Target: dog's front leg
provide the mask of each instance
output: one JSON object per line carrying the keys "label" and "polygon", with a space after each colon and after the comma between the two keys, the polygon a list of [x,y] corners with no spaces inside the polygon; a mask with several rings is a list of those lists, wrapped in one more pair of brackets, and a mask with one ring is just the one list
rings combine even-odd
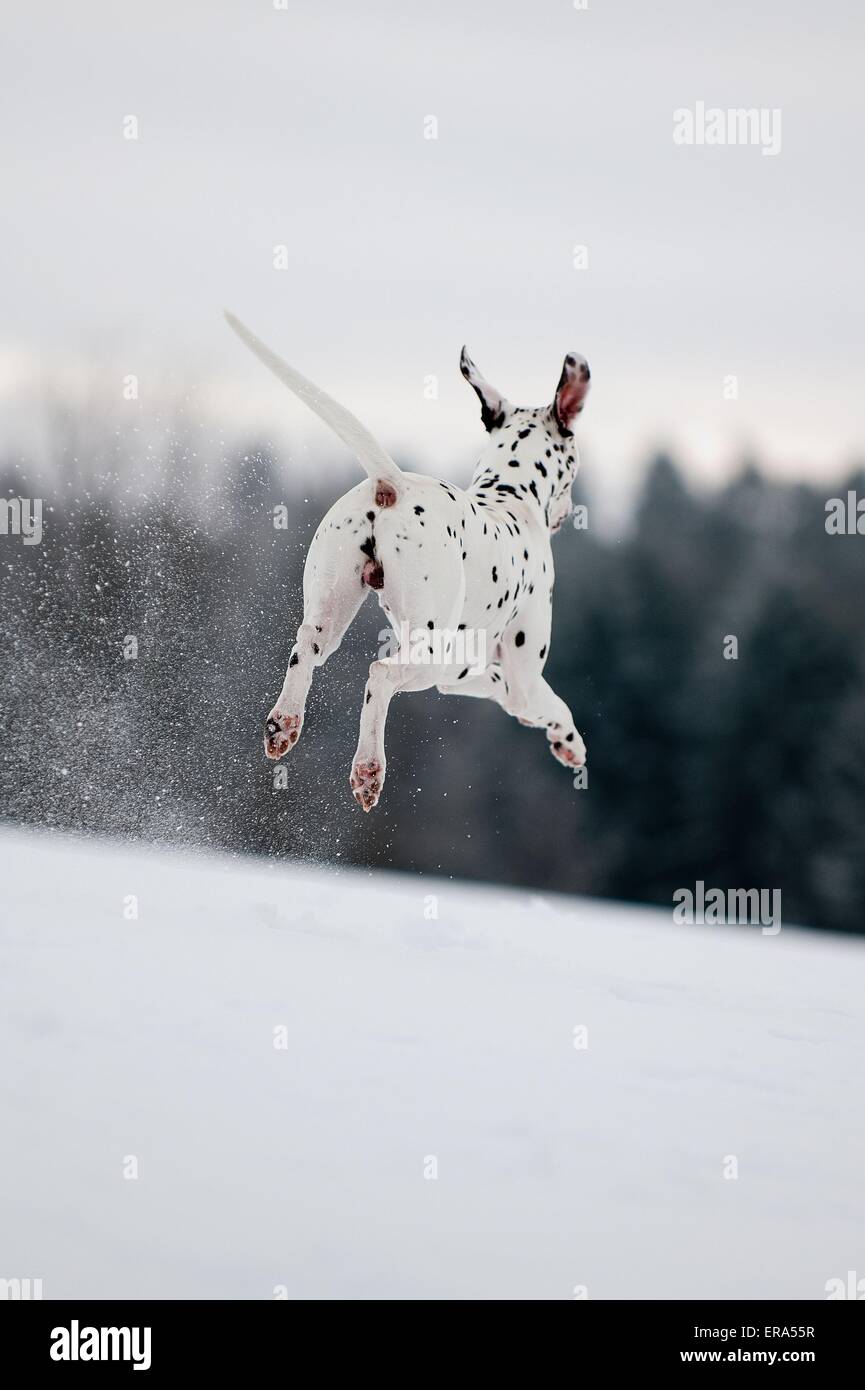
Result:
{"label": "dog's front leg", "polygon": [[553,690],[542,676],[538,675],[535,681],[521,696],[518,702],[503,701],[504,707],[524,724],[545,729],[551,752],[556,759],[565,766],[575,768],[582,766],[586,760],[586,750],[584,742],[575,725],[571,712],[566,704]]}
{"label": "dog's front leg", "polygon": [[545,729],[553,756],[566,767],[581,767],[586,761],[586,749],[568,706],[553,690],[541,673],[549,649],[550,631],[549,605],[545,602],[515,620],[502,640],[502,664],[507,690],[501,702],[506,710],[524,724]]}
{"label": "dog's front leg", "polygon": [[501,666],[499,662],[492,662],[479,674],[463,673],[461,677],[452,671],[447,680],[438,684],[439,692],[446,695],[458,695],[480,699],[489,699],[505,707],[505,701],[508,693]]}

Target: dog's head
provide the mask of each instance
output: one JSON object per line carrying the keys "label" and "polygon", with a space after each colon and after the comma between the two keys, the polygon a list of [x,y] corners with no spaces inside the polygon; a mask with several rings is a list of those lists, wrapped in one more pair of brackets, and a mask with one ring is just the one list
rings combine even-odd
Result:
{"label": "dog's head", "polygon": [[539,408],[515,407],[480,374],[463,347],[460,364],[461,372],[480,398],[482,423],[491,436],[479,466],[479,472],[493,469],[500,478],[512,477],[510,467],[531,477],[526,485],[545,509],[551,531],[557,531],[573,510],[571,491],[579,460],[572,427],[583,409],[590,384],[591,374],[585,358],[575,353],[566,354],[553,401],[549,406]]}

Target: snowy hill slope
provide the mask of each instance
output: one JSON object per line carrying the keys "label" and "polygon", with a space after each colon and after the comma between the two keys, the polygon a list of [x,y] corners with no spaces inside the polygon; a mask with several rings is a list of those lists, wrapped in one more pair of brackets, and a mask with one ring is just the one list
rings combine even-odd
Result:
{"label": "snowy hill slope", "polygon": [[[865,951],[860,944],[784,930],[775,938],[748,928],[674,927],[668,914],[388,877],[176,857],[6,832],[0,833],[0,1277],[42,1278],[45,1297],[269,1297],[282,1285],[289,1296],[506,1297],[572,1298],[581,1284],[591,1297],[823,1297],[826,1279],[865,1269],[865,1125],[861,1100]],[[427,894],[438,894],[438,921],[423,917]],[[738,1158],[738,1179],[723,1176],[730,1155]],[[587,1028],[587,1048],[573,1046],[578,1027]]]}

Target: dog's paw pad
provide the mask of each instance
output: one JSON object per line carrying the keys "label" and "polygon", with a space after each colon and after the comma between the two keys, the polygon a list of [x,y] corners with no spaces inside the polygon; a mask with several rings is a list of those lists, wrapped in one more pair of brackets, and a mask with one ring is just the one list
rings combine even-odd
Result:
{"label": "dog's paw pad", "polygon": [[377,759],[366,761],[359,761],[353,767],[350,781],[355,799],[365,812],[372,810],[379,800],[384,780],[384,767]]}
{"label": "dog's paw pad", "polygon": [[551,730],[548,734],[550,750],[554,757],[563,765],[570,768],[580,768],[586,763],[586,748],[580,735],[575,731],[566,736],[562,736],[561,730]]}
{"label": "dog's paw pad", "polygon": [[276,761],[280,758],[298,741],[303,719],[298,715],[280,715],[277,711],[273,711],[266,721],[264,743],[266,756]]}

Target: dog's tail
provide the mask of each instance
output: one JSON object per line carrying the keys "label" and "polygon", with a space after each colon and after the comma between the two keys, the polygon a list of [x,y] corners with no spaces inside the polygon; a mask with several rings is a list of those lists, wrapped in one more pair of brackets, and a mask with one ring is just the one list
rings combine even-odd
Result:
{"label": "dog's tail", "polygon": [[397,464],[354,415],[290,366],[260,340],[239,320],[230,311],[225,311],[225,318],[232,329],[260,360],[319,416],[354,453],[372,480],[388,483],[398,489],[403,475]]}

